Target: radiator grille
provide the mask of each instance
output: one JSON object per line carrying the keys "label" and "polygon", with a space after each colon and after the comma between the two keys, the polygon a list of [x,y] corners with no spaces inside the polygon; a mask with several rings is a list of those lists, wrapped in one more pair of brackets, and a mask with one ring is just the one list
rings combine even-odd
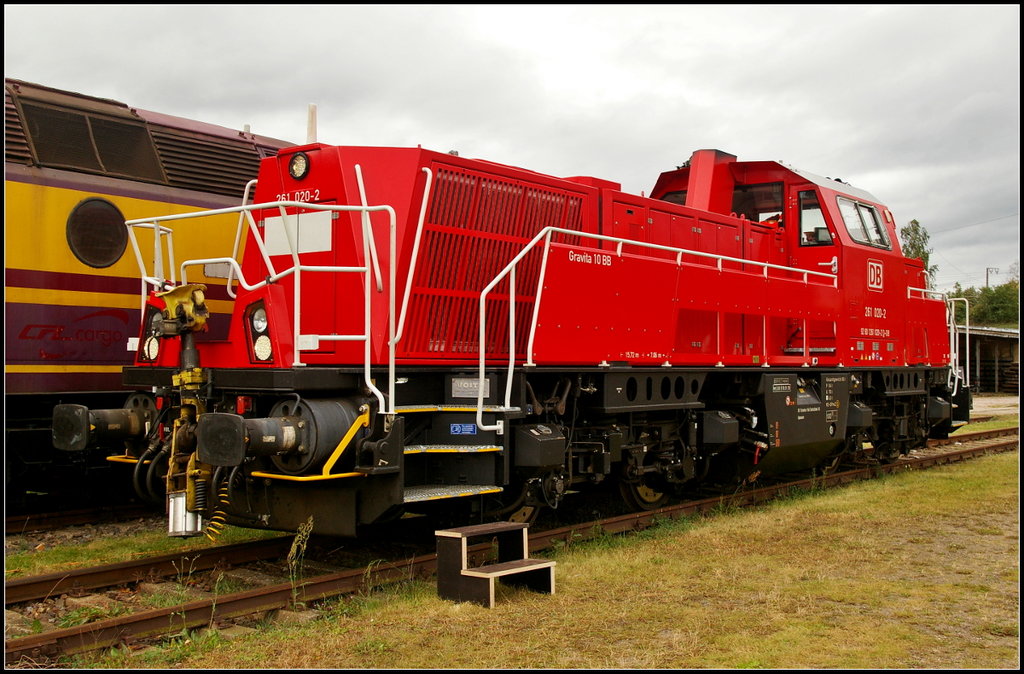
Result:
{"label": "radiator grille", "polygon": [[6,161],[81,172],[241,198],[246,184],[256,177],[260,158],[275,155],[277,146],[286,146],[285,142],[233,134],[214,126],[154,113],[145,116],[121,103],[58,90],[5,78],[5,149]]}
{"label": "radiator grille", "polygon": [[151,132],[170,185],[177,187],[226,195],[241,197],[246,183],[257,175],[260,156],[253,144],[244,142],[234,143],[219,140],[199,138],[154,127]]}
{"label": "radiator grille", "polygon": [[[404,356],[410,358],[439,358],[478,355],[479,334],[479,294],[542,228],[550,226],[581,230],[583,194],[555,188],[542,187],[512,178],[445,167],[439,168],[424,227],[422,250],[414,279]],[[541,258],[541,248],[537,246],[517,268],[516,289],[516,344],[519,357],[525,350]],[[492,357],[508,357],[508,331],[509,283],[505,279],[488,296],[486,353]]]}

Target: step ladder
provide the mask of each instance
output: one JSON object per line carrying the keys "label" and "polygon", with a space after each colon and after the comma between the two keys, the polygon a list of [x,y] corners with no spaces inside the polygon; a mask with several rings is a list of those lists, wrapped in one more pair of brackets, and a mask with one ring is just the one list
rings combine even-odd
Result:
{"label": "step ladder", "polygon": [[[443,599],[478,603],[492,609],[495,602],[495,581],[500,579],[506,584],[526,587],[537,592],[554,594],[555,588],[554,569],[556,561],[528,557],[528,524],[515,522],[497,522],[435,531],[437,550],[437,584],[439,596]],[[490,537],[497,539],[497,562],[478,566],[470,566],[469,540]]]}
{"label": "step ladder", "polygon": [[[418,471],[410,461],[428,462],[432,466],[453,466],[460,461],[466,462],[479,461],[482,468],[494,463],[482,463],[487,456],[503,459],[504,449],[490,433],[481,433],[485,440],[477,443],[477,429],[475,421],[476,408],[463,405],[441,405],[428,404],[398,406],[395,412],[405,415],[420,414],[433,416],[431,435],[438,441],[426,444],[407,445],[404,449],[407,481],[403,495],[403,503],[410,503],[500,493],[503,489],[494,478],[500,471],[494,468],[473,470],[471,475],[457,476],[454,469],[449,473],[439,468],[444,481],[438,482],[430,480],[430,470]],[[500,407],[487,406],[484,413],[493,414],[504,412]],[[446,426],[448,433],[443,433]]]}

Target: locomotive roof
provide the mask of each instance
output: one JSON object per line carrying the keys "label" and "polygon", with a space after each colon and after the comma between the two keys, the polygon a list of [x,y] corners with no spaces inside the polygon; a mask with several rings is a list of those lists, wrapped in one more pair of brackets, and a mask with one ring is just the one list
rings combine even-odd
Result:
{"label": "locomotive roof", "polygon": [[172,128],[232,139],[242,139],[251,141],[259,144],[281,149],[294,146],[294,143],[270,137],[262,136],[246,131],[242,131],[208,123],[138,108],[131,109],[142,119],[150,123]]}
{"label": "locomotive roof", "polygon": [[866,201],[877,203],[883,203],[867,191],[853,186],[838,179],[834,179],[822,176],[798,169],[779,162],[779,164],[808,181],[817,185]]}
{"label": "locomotive roof", "polygon": [[131,107],[124,103],[113,99],[102,98],[54,88],[12,78],[5,78],[5,87],[9,92],[22,98],[118,117],[137,120],[161,126],[199,133],[204,135],[236,140],[241,139],[278,149],[294,145],[292,142],[254,134],[187,118]]}

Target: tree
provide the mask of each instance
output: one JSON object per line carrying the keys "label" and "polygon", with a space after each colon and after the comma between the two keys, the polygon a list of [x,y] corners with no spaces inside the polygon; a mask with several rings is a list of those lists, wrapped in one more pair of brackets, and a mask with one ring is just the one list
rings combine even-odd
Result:
{"label": "tree", "polygon": [[[957,283],[953,291],[949,293],[949,297],[959,297],[967,299],[970,307],[970,324],[994,327],[1010,327],[1019,326],[1019,310],[1020,282],[1015,279],[999,286],[978,288],[972,287],[964,289]],[[955,308],[956,321],[960,324],[964,323],[963,306],[958,303]]]}
{"label": "tree", "polygon": [[929,265],[930,256],[933,251],[929,244],[930,236],[925,228],[914,218],[904,227],[899,230],[899,234],[904,255],[909,258],[917,258],[922,260],[928,280],[929,288],[933,285],[932,280],[939,265]]}

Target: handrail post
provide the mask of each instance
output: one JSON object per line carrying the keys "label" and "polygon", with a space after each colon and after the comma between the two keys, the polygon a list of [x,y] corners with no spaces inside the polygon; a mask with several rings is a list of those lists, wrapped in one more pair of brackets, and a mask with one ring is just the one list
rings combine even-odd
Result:
{"label": "handrail post", "polygon": [[154,277],[162,280],[164,279],[163,260],[163,252],[161,244],[161,236],[160,229],[154,222],[154,255],[153,259],[154,263],[153,269],[154,273]]}
{"label": "handrail post", "polygon": [[505,403],[506,408],[511,407],[511,393],[514,373],[515,357],[515,314],[516,286],[516,267],[512,267],[509,277],[509,364],[506,384]]}
{"label": "handrail post", "polygon": [[946,296],[946,304],[951,334],[951,347],[950,352],[952,364],[950,376],[951,381],[947,381],[947,385],[953,387],[953,396],[957,391],[957,385],[960,379],[957,371],[959,364],[959,348],[958,337],[956,333],[955,310],[954,303],[963,301],[965,308],[965,348],[967,355],[965,360],[964,377],[968,389],[971,385],[970,368],[970,333],[969,310],[969,299],[961,297],[950,297]]}
{"label": "handrail post", "polygon": [[422,167],[422,171],[426,174],[426,179],[412,252],[408,269],[406,283],[399,322],[395,339],[396,344],[403,336],[409,298],[420,248],[423,227],[425,222],[425,213],[433,176],[432,171],[427,167]]}
{"label": "handrail post", "polygon": [[289,230],[288,215],[284,205],[278,205],[285,236],[288,243],[293,263],[294,273],[293,298],[293,367],[303,366],[301,359],[301,351],[299,347],[301,310],[300,306],[301,290],[301,272],[298,254],[297,240],[299,217],[297,212],[294,217],[296,226],[294,234]]}
{"label": "handrail post", "polygon": [[544,237],[544,247],[542,255],[541,268],[538,277],[537,289],[535,295],[534,306],[528,340],[526,358],[526,365],[531,367],[535,365],[533,358],[533,350],[540,304],[546,272],[546,268],[548,260],[552,232],[548,230]]}
{"label": "handrail post", "polygon": [[[396,319],[395,315],[396,307],[397,226],[397,217],[393,209],[389,206],[387,210],[389,215],[389,346],[388,376],[389,404],[388,414],[394,415],[396,408],[395,392],[396,380],[396,346],[397,342]],[[369,341],[369,333],[366,340]]]}
{"label": "handrail post", "polygon": [[496,430],[499,435],[503,433],[503,422],[499,419],[493,427],[483,423],[484,391],[486,379],[486,369],[485,365],[486,353],[486,298],[490,285],[480,294],[479,307],[479,346],[478,385],[476,419],[478,428],[482,430]]}
{"label": "handrail post", "polygon": [[[241,211],[239,214],[234,243],[231,258],[237,258],[239,249],[241,244],[241,239],[243,228],[243,223],[246,221],[247,211]],[[232,282],[235,268],[231,268],[226,279],[226,291],[229,297],[235,299],[236,295],[232,287]],[[257,179],[249,180],[244,189],[242,200],[242,205],[246,205],[249,199],[250,191],[257,183]]]}
{"label": "handrail post", "polygon": [[361,218],[366,226],[365,229],[369,234],[371,243],[370,250],[375,275],[377,291],[382,292],[382,279],[374,236],[369,222],[370,218],[366,196],[364,183],[360,164],[355,164],[354,169],[356,175],[358,187],[360,194],[360,202],[363,209],[361,212]]}

